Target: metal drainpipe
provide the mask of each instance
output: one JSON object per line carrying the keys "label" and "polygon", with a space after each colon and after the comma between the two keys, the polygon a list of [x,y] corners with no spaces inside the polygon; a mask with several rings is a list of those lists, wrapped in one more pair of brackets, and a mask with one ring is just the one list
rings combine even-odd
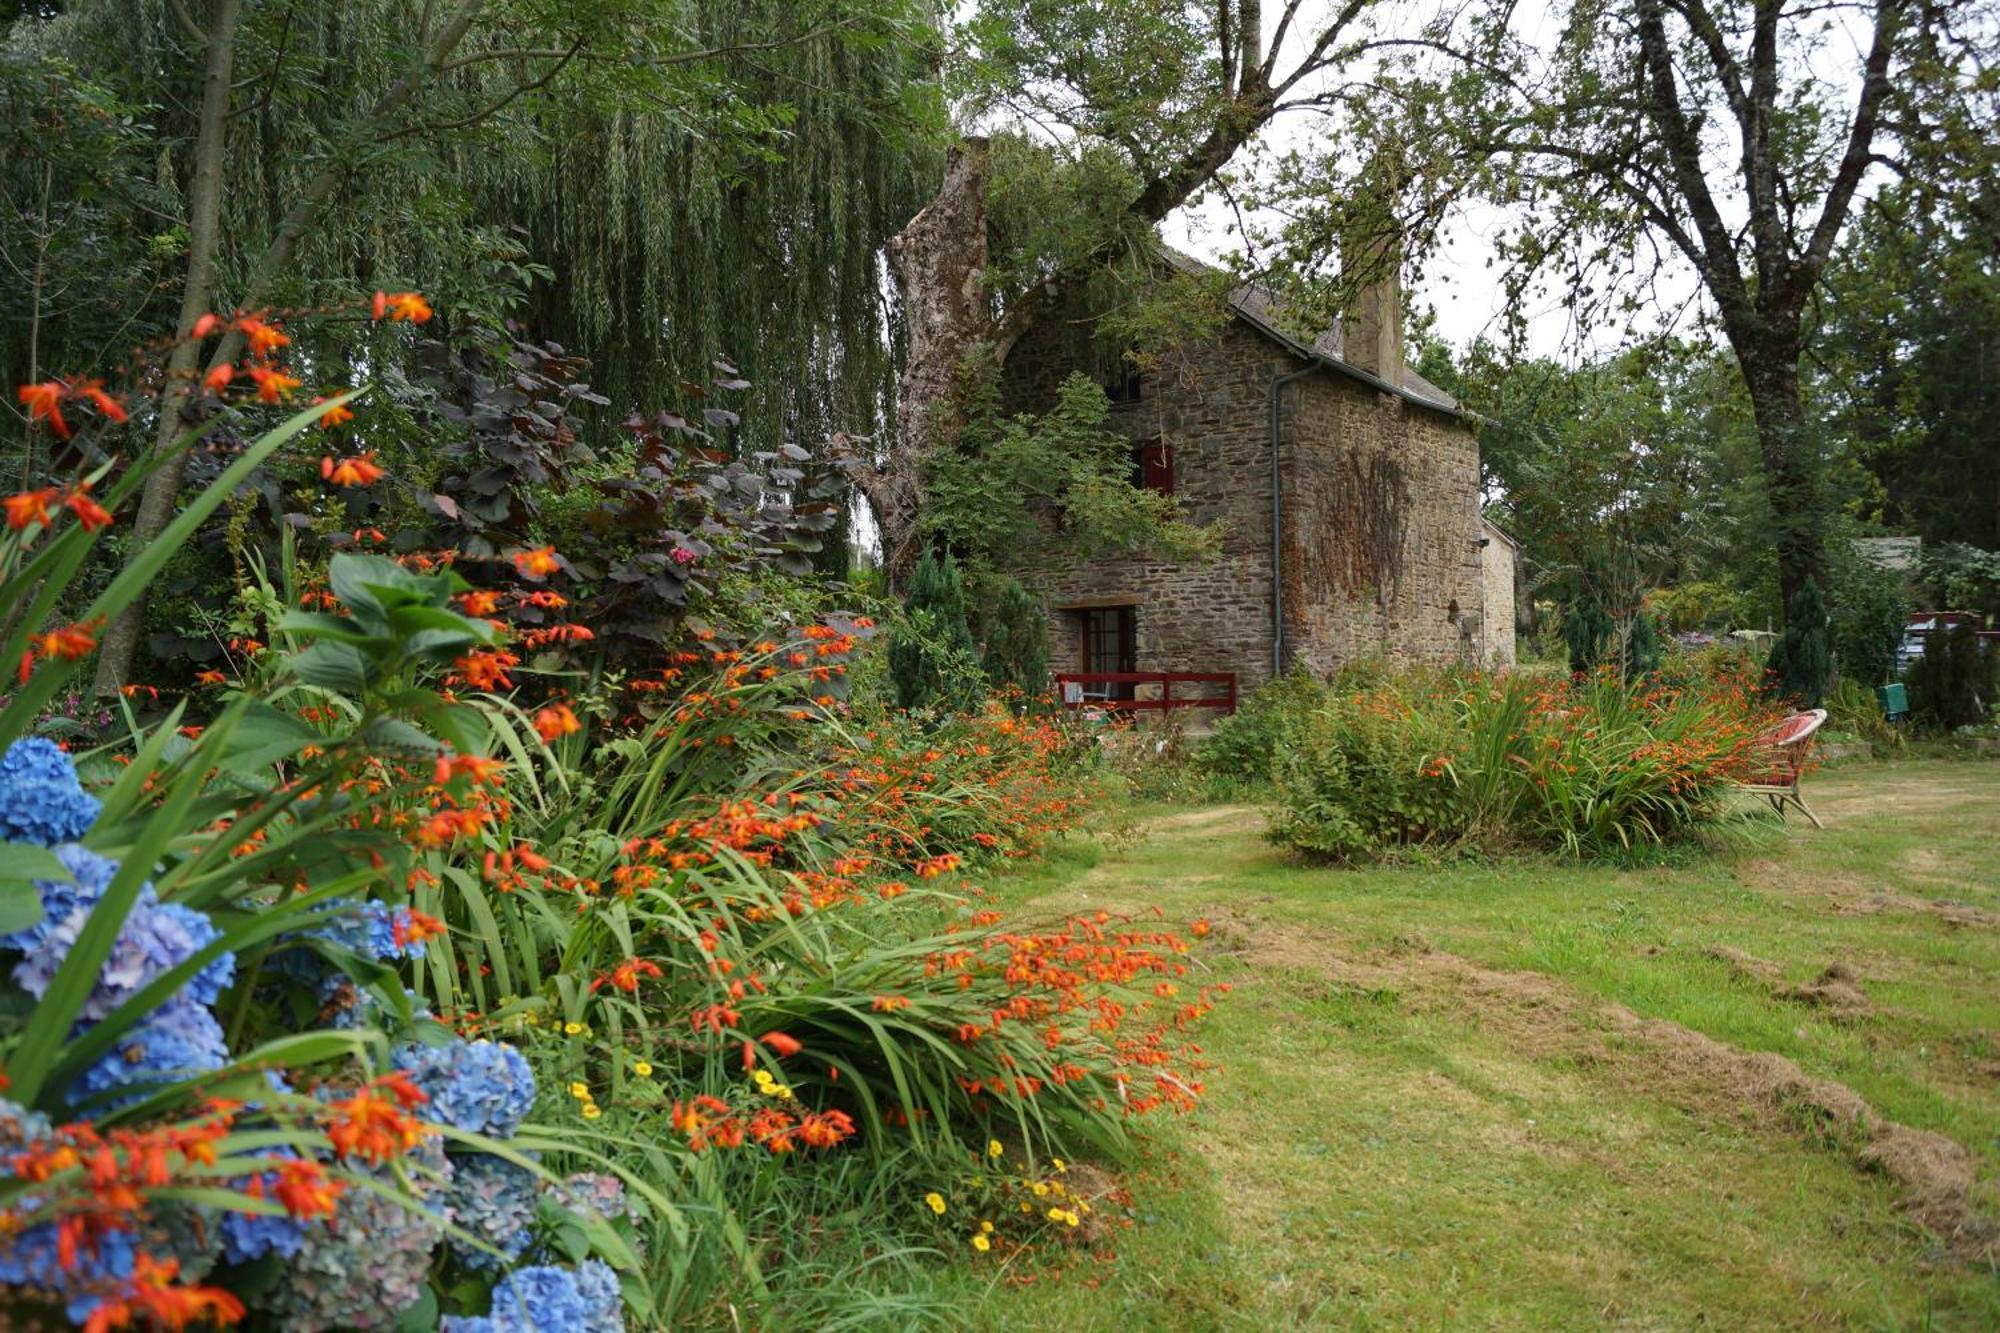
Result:
{"label": "metal drainpipe", "polygon": [[1299,370],[1278,375],[1271,381],[1269,393],[1269,430],[1271,481],[1271,530],[1270,534],[1272,577],[1271,602],[1272,628],[1272,677],[1275,681],[1284,672],[1284,654],[1282,568],[1282,479],[1280,459],[1281,441],[1281,394],[1286,386],[1313,373],[1318,369],[1318,365],[1309,365]]}

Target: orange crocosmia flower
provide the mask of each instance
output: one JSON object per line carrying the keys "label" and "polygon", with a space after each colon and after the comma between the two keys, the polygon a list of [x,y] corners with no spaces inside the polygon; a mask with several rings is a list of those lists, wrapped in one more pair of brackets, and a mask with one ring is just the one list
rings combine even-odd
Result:
{"label": "orange crocosmia flower", "polygon": [[[353,421],[355,415],[345,403],[337,403],[328,407],[319,417],[318,424],[321,429],[331,429]],[[325,398],[321,396],[314,399],[315,404],[326,402]]]}
{"label": "orange crocosmia flower", "polygon": [[636,993],[642,975],[657,978],[664,975],[659,965],[648,960],[639,959],[623,962],[606,974],[593,980],[589,989],[594,992],[607,985],[629,993]]}
{"label": "orange crocosmia flower", "polygon": [[293,1219],[307,1221],[330,1217],[335,1213],[338,1199],[347,1187],[343,1181],[327,1177],[324,1167],[318,1162],[307,1160],[286,1160],[279,1165],[279,1180],[272,1191]]}
{"label": "orange crocosmia flower", "polygon": [[220,317],[212,313],[208,313],[201,316],[190,329],[190,337],[197,340],[204,339],[210,336],[222,326],[223,322]]}
{"label": "orange crocosmia flower", "polygon": [[781,1059],[796,1055],[803,1047],[803,1043],[783,1031],[772,1031],[761,1035],[758,1040]]}
{"label": "orange crocosmia flower", "polygon": [[553,546],[544,546],[518,552],[511,557],[521,575],[539,580],[561,569],[561,561]]}
{"label": "orange crocosmia flower", "polygon": [[276,326],[256,316],[244,316],[235,321],[235,328],[244,335],[252,354],[259,359],[265,359],[282,347],[290,345],[291,339]]}
{"label": "orange crocosmia flower", "polygon": [[214,367],[203,376],[203,385],[212,391],[221,392],[232,382],[235,374],[234,364],[224,363]]}
{"label": "orange crocosmia flower", "polygon": [[293,391],[302,386],[302,380],[281,370],[257,366],[249,368],[249,373],[257,387],[257,395],[260,401],[273,404],[287,400]]}
{"label": "orange crocosmia flower", "polygon": [[423,1125],[398,1106],[395,1099],[383,1097],[374,1089],[365,1089],[326,1108],[326,1132],[329,1141],[342,1159],[359,1156],[379,1165],[416,1146],[424,1137]]}
{"label": "orange crocosmia flower", "polygon": [[224,672],[214,669],[208,669],[197,674],[197,683],[204,685],[222,685],[228,683],[228,677]]}
{"label": "orange crocosmia flower", "polygon": [[505,761],[489,757],[465,755],[439,755],[433,779],[439,785],[445,785],[457,777],[466,777],[476,786],[498,782],[504,775],[507,766]]}
{"label": "orange crocosmia flower", "polygon": [[833,1147],[856,1132],[854,1122],[845,1112],[838,1110],[808,1111],[800,1119],[796,1132],[798,1139],[811,1147],[825,1149]]}
{"label": "orange crocosmia flower", "polygon": [[184,1330],[198,1323],[232,1325],[244,1319],[245,1307],[233,1294],[219,1287],[176,1285],[181,1263],[175,1257],[157,1261],[143,1251],[136,1256],[134,1272],[118,1295],[99,1302],[84,1324],[85,1333],[102,1333],[134,1326],[135,1322],[170,1330]]}
{"label": "orange crocosmia flower", "polygon": [[454,661],[455,670],[465,683],[479,690],[510,689],[514,686],[507,669],[519,664],[519,657],[503,650],[479,650]]}
{"label": "orange crocosmia flower", "polygon": [[488,617],[498,611],[500,604],[500,597],[498,593],[490,590],[474,590],[459,595],[458,600],[464,613],[471,616]]}
{"label": "orange crocosmia flower", "polygon": [[97,380],[88,380],[79,385],[76,391],[89,400],[99,413],[112,422],[122,424],[128,420],[128,414],[118,401],[103,389],[101,382]]}
{"label": "orange crocosmia flower", "polygon": [[691,1018],[691,1024],[694,1031],[712,1030],[719,1033],[726,1027],[735,1027],[740,1019],[739,1013],[732,1008],[719,1004],[711,1004],[695,1011]]}
{"label": "orange crocosmia flower", "polygon": [[385,295],[378,292],[376,299],[376,317],[381,318],[384,311],[392,322],[409,322],[421,324],[428,321],[434,313],[424,297],[416,292],[398,292]]}
{"label": "orange crocosmia flower", "polygon": [[392,930],[394,941],[398,947],[421,943],[446,933],[446,926],[439,918],[417,910],[405,908],[397,913]]}
{"label": "orange crocosmia flower", "polygon": [[66,440],[70,437],[70,430],[60,410],[62,400],[68,392],[68,386],[58,379],[23,385],[18,389],[18,399],[26,407],[31,421],[46,420],[57,437]]}
{"label": "orange crocosmia flower", "polygon": [[429,1094],[415,1084],[406,1072],[398,1070],[381,1076],[374,1080],[375,1087],[388,1091],[405,1110],[412,1110],[430,1101]]}
{"label": "orange crocosmia flower", "polygon": [[89,496],[89,482],[81,482],[63,496],[62,502],[76,517],[86,531],[94,531],[112,524],[114,515]]}
{"label": "orange crocosmia flower", "polygon": [[97,646],[93,631],[84,625],[72,625],[48,633],[31,637],[31,653],[46,659],[79,660],[95,650]]}
{"label": "orange crocosmia flower", "polygon": [[18,531],[32,524],[39,524],[45,528],[52,525],[53,515],[50,506],[61,494],[56,488],[51,487],[15,494],[0,501],[0,506],[4,506],[7,527]]}
{"label": "orange crocosmia flower", "polygon": [[554,742],[562,736],[580,731],[580,724],[571,709],[565,705],[557,704],[540,710],[535,716],[534,723],[537,732],[545,742]]}
{"label": "orange crocosmia flower", "polygon": [[871,1008],[878,1012],[892,1012],[898,1009],[907,1008],[911,1002],[906,996],[875,996],[871,1002]]}
{"label": "orange crocosmia flower", "polygon": [[321,469],[323,478],[338,486],[347,487],[368,486],[386,475],[386,471],[373,462],[374,455],[372,451],[358,456],[336,460],[329,456],[322,456]]}

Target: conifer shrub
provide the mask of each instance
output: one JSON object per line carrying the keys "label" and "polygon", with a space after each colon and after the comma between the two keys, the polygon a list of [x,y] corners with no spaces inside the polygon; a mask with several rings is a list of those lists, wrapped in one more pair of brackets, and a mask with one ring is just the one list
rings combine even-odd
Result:
{"label": "conifer shrub", "polygon": [[1774,648],[1768,666],[1776,693],[1801,708],[1818,708],[1831,679],[1833,663],[1831,629],[1826,604],[1817,579],[1808,579],[1791,599],[1787,609],[1785,631]]}
{"label": "conifer shrub", "polygon": [[905,597],[903,621],[891,633],[888,654],[890,676],[897,706],[906,710],[934,709],[963,710],[977,704],[983,678],[969,627],[964,586],[955,562],[948,553],[941,556],[927,551],[914,571]]}
{"label": "conifer shrub", "polygon": [[1048,624],[1042,603],[1015,578],[1002,577],[984,628],[981,664],[988,684],[997,690],[1016,690],[1031,699],[1044,693],[1049,687]]}

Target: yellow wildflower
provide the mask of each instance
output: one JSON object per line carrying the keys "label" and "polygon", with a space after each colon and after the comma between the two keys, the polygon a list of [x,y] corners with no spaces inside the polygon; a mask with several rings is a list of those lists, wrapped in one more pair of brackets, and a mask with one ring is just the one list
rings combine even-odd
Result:
{"label": "yellow wildflower", "polygon": [[935,1214],[942,1215],[946,1210],[946,1204],[942,1195],[936,1192],[930,1192],[924,1197],[924,1202]]}
{"label": "yellow wildflower", "polygon": [[977,1251],[982,1252],[990,1251],[991,1243],[985,1234],[978,1234],[971,1238],[972,1247]]}
{"label": "yellow wildflower", "polygon": [[1038,1181],[1033,1183],[1032,1187],[1032,1192],[1038,1197],[1044,1197],[1048,1195],[1049,1191],[1049,1185]]}
{"label": "yellow wildflower", "polygon": [[990,1140],[987,1150],[989,1157],[997,1159],[1002,1156],[1004,1152],[1004,1148],[999,1140]]}
{"label": "yellow wildflower", "polygon": [[564,1023],[563,1030],[566,1035],[574,1036],[581,1035],[587,1030],[581,1022],[570,1021]]}
{"label": "yellow wildflower", "polygon": [[581,1081],[574,1081],[569,1086],[569,1092],[576,1099],[587,1101],[591,1099],[591,1093],[587,1084]]}
{"label": "yellow wildflower", "polygon": [[600,1107],[592,1101],[582,1105],[581,1113],[585,1119],[594,1120],[602,1114]]}
{"label": "yellow wildflower", "polygon": [[634,1062],[633,1071],[638,1077],[651,1077],[654,1071],[652,1065],[644,1059]]}
{"label": "yellow wildflower", "polygon": [[995,1231],[995,1223],[983,1219],[980,1225],[982,1233],[990,1234]]}
{"label": "yellow wildflower", "polygon": [[1067,1168],[1066,1164],[1062,1158],[1052,1158],[1053,1167],[1059,1172],[1066,1172]]}

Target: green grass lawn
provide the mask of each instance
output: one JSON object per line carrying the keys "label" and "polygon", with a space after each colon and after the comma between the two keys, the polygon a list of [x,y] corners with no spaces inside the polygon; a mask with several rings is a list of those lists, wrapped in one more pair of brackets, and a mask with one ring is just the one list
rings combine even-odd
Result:
{"label": "green grass lawn", "polygon": [[[1810,780],[1809,795],[1829,827],[1771,830],[1723,855],[1628,871],[1540,861],[1352,871],[1306,866],[1266,843],[1256,811],[1240,807],[1155,814],[1138,840],[1074,850],[994,891],[1027,910],[1162,906],[1170,917],[1214,922],[1202,959],[1234,987],[1201,1037],[1218,1069],[1201,1114],[1150,1133],[1142,1164],[1126,1169],[1131,1225],[1098,1251],[952,1270],[973,1325],[998,1328],[2000,1328],[2000,1284],[1985,1223],[2000,1209],[2000,764],[1916,762],[1836,771]],[[1863,1160],[1869,1129],[1831,1125],[1746,1078],[1749,1052],[1773,1052],[1865,1099],[1871,1117],[1945,1135],[1971,1152],[1975,1181],[1956,1198],[1957,1236],[1939,1235],[1911,1187]],[[1839,962],[1860,993],[1836,1007],[1784,995]]]}

